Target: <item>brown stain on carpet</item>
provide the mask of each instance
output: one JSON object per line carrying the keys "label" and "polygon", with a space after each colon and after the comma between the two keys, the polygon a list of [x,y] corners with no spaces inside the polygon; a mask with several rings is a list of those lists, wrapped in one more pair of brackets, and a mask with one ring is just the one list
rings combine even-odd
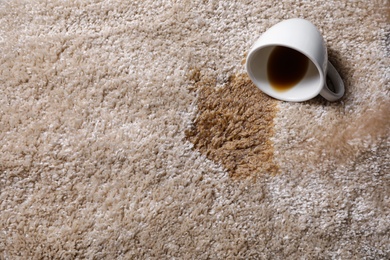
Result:
{"label": "brown stain on carpet", "polygon": [[194,144],[194,148],[197,149],[211,160],[221,164],[229,173],[233,178],[250,177],[259,174],[272,174],[278,172],[278,167],[274,162],[273,158],[274,154],[273,144],[270,138],[274,135],[273,126],[273,120],[277,111],[277,101],[264,94],[254,85],[246,74],[242,74],[230,77],[227,83],[222,88],[217,88],[215,80],[209,77],[202,76],[199,70],[192,70],[189,76],[194,82],[194,90],[198,92],[198,114],[191,128],[186,131],[186,138]]}

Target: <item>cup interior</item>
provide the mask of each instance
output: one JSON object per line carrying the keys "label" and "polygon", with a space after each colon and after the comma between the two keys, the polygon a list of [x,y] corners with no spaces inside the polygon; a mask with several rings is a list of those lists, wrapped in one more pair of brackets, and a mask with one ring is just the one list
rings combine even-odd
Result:
{"label": "cup interior", "polygon": [[270,82],[268,70],[269,59],[272,52],[277,46],[271,46],[266,46],[256,50],[249,54],[247,66],[248,73],[255,85],[268,95],[281,100],[290,101],[303,101],[308,100],[318,95],[322,88],[323,82],[323,78],[322,74],[313,61],[306,55],[300,51],[303,54],[308,58],[308,67],[303,77],[294,86],[283,91],[277,90]]}

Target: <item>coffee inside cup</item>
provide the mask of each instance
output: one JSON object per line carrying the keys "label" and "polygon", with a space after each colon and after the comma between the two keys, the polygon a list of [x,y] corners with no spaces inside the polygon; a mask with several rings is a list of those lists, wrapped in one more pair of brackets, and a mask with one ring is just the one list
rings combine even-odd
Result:
{"label": "coffee inside cup", "polygon": [[271,96],[279,99],[288,101],[305,100],[312,98],[319,94],[320,89],[323,85],[324,81],[319,69],[310,57],[303,52],[283,45],[268,45],[257,49],[248,56],[247,70],[250,75],[252,80],[262,91]]}
{"label": "coffee inside cup", "polygon": [[286,47],[282,46],[276,46],[272,51],[268,59],[267,67],[267,71],[269,82],[273,89],[280,92],[286,91],[293,87],[304,78],[309,66],[309,59],[303,54],[291,48]]}

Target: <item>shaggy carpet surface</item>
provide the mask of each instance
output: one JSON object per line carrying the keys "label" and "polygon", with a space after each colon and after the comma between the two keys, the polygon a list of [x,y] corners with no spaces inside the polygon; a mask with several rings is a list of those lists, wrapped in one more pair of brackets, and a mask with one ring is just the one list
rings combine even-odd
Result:
{"label": "shaggy carpet surface", "polygon": [[[43,0],[0,0],[0,259],[390,259],[390,100],[389,1],[328,0],[191,1]],[[245,59],[248,50],[261,33],[278,22],[293,17],[307,18],[318,27],[326,40],[330,60],[339,71],[346,85],[346,93],[342,100],[331,103],[320,97],[301,103],[281,102],[266,96],[251,83],[245,71]]]}

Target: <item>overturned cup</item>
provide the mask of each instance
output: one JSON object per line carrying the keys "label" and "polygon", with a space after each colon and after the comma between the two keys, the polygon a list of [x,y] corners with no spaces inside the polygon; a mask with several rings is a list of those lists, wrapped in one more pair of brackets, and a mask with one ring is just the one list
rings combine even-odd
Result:
{"label": "overturned cup", "polygon": [[[330,101],[335,101],[339,99],[343,96],[345,91],[344,84],[339,74],[332,64],[328,60],[327,49],[323,38],[318,29],[312,23],[303,19],[295,18],[280,22],[269,29],[260,36],[249,51],[246,61],[246,69],[250,78],[257,87],[265,93],[277,99],[296,102],[305,101],[313,98],[319,94],[326,99]],[[330,81],[329,87],[327,83],[327,77]]]}

